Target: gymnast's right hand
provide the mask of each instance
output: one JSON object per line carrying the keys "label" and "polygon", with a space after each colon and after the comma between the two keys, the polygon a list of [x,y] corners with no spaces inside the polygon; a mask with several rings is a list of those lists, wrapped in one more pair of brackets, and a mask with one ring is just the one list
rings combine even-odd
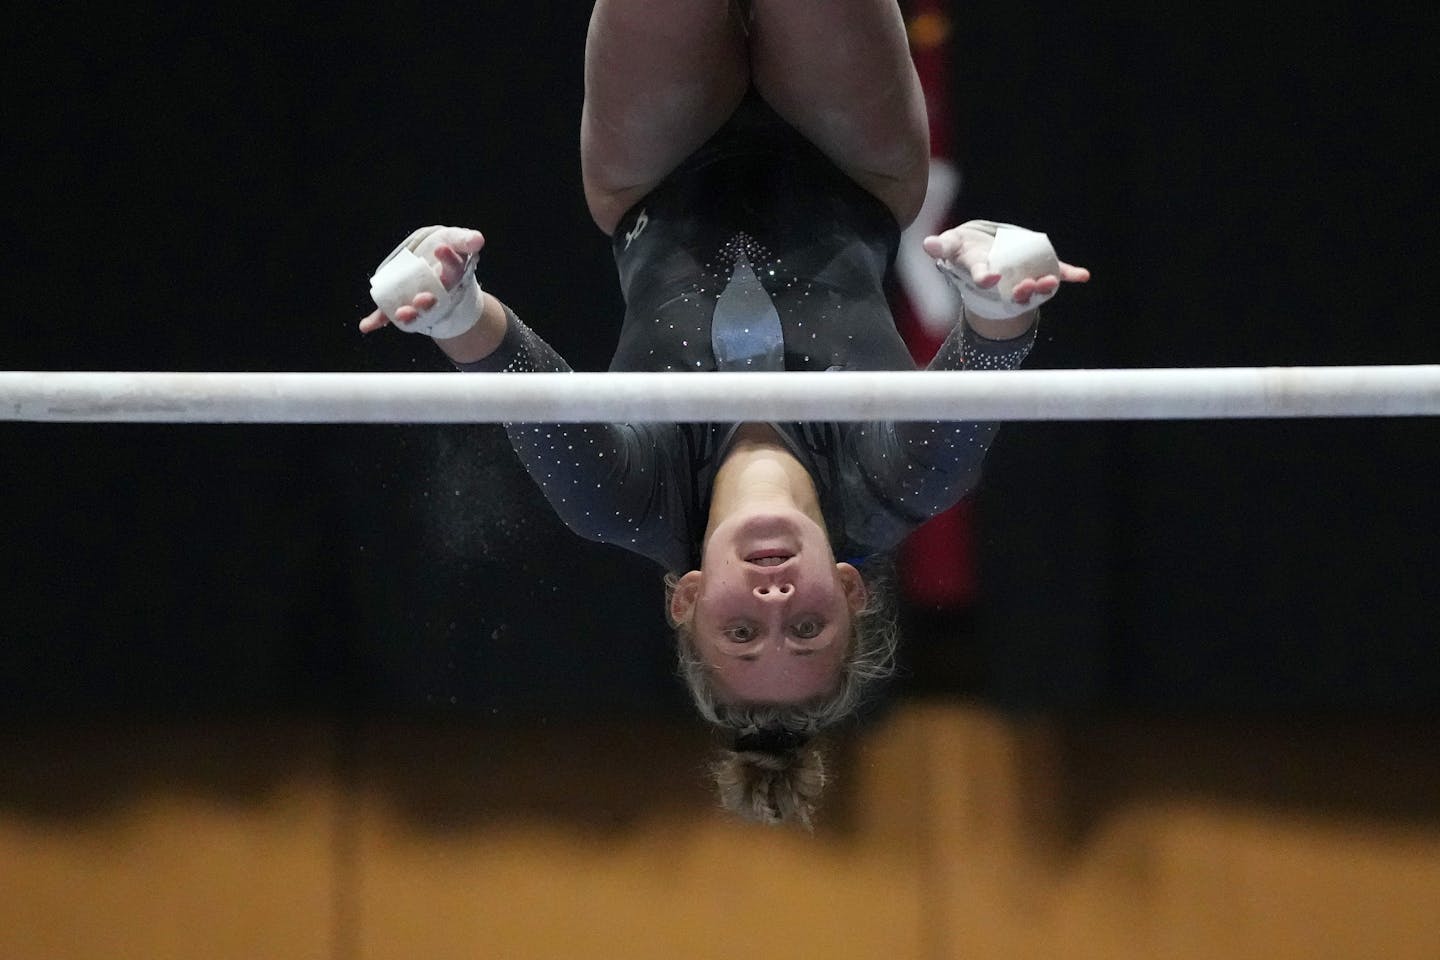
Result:
{"label": "gymnast's right hand", "polygon": [[480,287],[474,276],[476,256],[486,241],[479,232],[471,229],[430,225],[415,231],[383,260],[371,279],[371,295],[378,308],[359,321],[361,333],[368,333],[391,324],[406,332],[423,333],[440,340],[459,338],[479,322],[484,305]]}

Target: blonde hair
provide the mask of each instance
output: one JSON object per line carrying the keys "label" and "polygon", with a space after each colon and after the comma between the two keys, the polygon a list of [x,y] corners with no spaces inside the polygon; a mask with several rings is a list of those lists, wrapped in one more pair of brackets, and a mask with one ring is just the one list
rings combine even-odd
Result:
{"label": "blonde hair", "polygon": [[[830,694],[792,704],[730,703],[718,697],[709,668],[695,650],[695,635],[691,622],[670,621],[676,635],[679,672],[700,715],[711,724],[738,737],[764,731],[797,734],[803,741],[777,750],[723,748],[710,769],[724,808],[746,819],[767,824],[797,823],[809,830],[813,825],[813,816],[827,781],[823,751],[812,738],[854,716],[879,683],[893,675],[899,634],[888,600],[888,577],[871,573],[865,577],[867,592],[866,605],[851,617],[848,654],[842,664],[839,686]],[[665,575],[667,618],[672,595],[680,579],[674,574]]]}

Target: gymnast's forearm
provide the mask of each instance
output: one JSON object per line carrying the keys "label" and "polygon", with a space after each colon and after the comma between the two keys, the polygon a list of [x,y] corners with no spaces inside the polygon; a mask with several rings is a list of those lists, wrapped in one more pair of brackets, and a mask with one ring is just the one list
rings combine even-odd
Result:
{"label": "gymnast's forearm", "polygon": [[[894,471],[904,464],[904,474],[895,479],[908,490],[909,506],[929,514],[947,508],[972,488],[998,425],[993,423],[943,421],[890,423],[891,434],[876,431],[876,440],[885,442],[878,460]],[[929,370],[1009,370],[1019,368],[1035,342],[1039,311],[1033,309],[1007,321],[986,320],[967,310],[929,364]]]}
{"label": "gymnast's forearm", "polygon": [[457,336],[450,338],[434,337],[436,345],[456,364],[477,363],[489,357],[501,346],[508,328],[507,308],[489,292],[481,292],[481,310],[478,322]]}
{"label": "gymnast's forearm", "polygon": [[972,311],[964,309],[960,320],[950,332],[928,365],[927,370],[1006,370],[1018,368],[1028,355],[1036,340],[1039,321],[1039,309],[1025,312],[1011,321],[993,320],[976,316]]}
{"label": "gymnast's forearm", "polygon": [[[678,430],[675,424],[557,423],[514,422],[505,425],[513,450],[564,522],[583,537],[621,545],[651,555],[663,550],[666,515],[677,516],[676,510],[653,510],[654,504],[667,499],[657,457],[676,444],[659,438],[659,434]],[[499,301],[487,294],[484,311],[489,317],[476,325],[498,335],[498,344],[458,337],[439,342],[460,371],[472,374],[568,373],[570,366],[547,342]],[[477,360],[467,358],[477,353],[484,353]]]}

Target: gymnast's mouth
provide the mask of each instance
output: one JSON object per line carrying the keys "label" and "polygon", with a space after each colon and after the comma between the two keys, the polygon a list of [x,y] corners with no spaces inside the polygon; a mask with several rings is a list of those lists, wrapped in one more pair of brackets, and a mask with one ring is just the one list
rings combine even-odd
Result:
{"label": "gymnast's mouth", "polygon": [[782,565],[792,558],[793,554],[787,552],[771,550],[773,551],[760,551],[745,557],[746,562],[763,567],[773,567]]}

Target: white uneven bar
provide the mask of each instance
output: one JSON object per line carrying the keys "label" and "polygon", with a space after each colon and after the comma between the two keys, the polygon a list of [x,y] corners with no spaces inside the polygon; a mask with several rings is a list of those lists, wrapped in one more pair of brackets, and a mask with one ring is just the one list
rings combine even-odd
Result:
{"label": "white uneven bar", "polygon": [[947,420],[1120,420],[1412,416],[1440,416],[1440,365],[1409,366],[1059,370],[960,372],[612,373],[465,375],[454,373],[198,373],[0,372],[0,420],[54,422],[256,423],[625,422]]}

